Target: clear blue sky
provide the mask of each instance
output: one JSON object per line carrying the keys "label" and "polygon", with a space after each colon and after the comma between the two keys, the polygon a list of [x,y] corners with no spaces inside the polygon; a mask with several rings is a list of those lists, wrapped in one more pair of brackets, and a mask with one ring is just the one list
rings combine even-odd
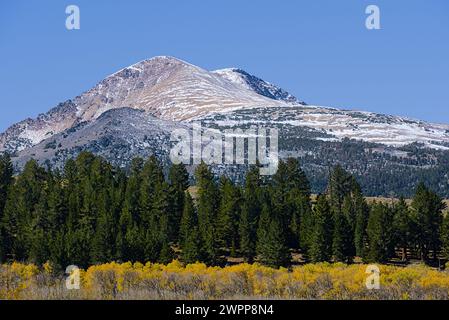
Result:
{"label": "clear blue sky", "polygon": [[[212,0],[167,1],[45,0],[36,1],[2,0],[0,4],[0,131],[13,123],[46,111],[60,102],[78,95],[118,69],[155,55],[171,55],[208,69],[214,69],[235,66],[281,86],[308,103],[373,111],[408,116],[432,121],[449,123],[449,0],[416,1],[412,0],[343,0],[272,1]],[[382,30],[370,31],[365,28],[365,8],[369,3],[380,6]],[[77,4],[81,12],[81,30],[69,31],[65,28],[65,7],[70,4]]]}

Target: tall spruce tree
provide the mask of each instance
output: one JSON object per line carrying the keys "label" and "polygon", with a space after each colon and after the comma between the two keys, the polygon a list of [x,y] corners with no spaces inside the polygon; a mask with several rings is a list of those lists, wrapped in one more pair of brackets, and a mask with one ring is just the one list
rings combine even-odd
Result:
{"label": "tall spruce tree", "polygon": [[143,159],[139,158],[132,159],[130,174],[126,185],[123,203],[119,218],[118,227],[118,231],[116,241],[116,258],[122,261],[137,261],[143,257],[143,252],[142,245],[144,241],[144,235],[145,235],[139,226],[141,225],[140,190],[141,182],[141,174],[143,166]]}
{"label": "tall spruce tree", "polygon": [[217,213],[219,204],[219,195],[217,186],[212,173],[205,163],[201,163],[196,169],[195,174],[196,182],[198,190],[197,208],[198,216],[198,226],[202,244],[202,251],[204,262],[210,264],[214,264],[218,262],[219,255],[217,239],[215,235]]}
{"label": "tall spruce tree", "polygon": [[174,220],[172,216],[173,212],[170,200],[171,200],[169,192],[170,189],[168,183],[164,182],[157,186],[156,185],[155,196],[152,212],[152,222],[150,225],[150,230],[157,235],[158,243],[159,241],[160,251],[158,257],[158,262],[163,263],[167,263],[172,261],[174,256],[170,241],[170,230],[175,229],[170,224]]}
{"label": "tall spruce tree", "polygon": [[270,222],[266,238],[266,242],[264,246],[259,246],[259,259],[262,264],[272,267],[288,266],[291,262],[291,255],[289,249],[287,245],[287,241],[284,230],[283,230],[280,222],[276,218],[272,218]]}
{"label": "tall spruce tree", "polygon": [[446,214],[444,218],[441,230],[440,238],[442,243],[442,255],[445,259],[449,260],[449,214]]}
{"label": "tall spruce tree", "polygon": [[13,180],[13,166],[10,158],[8,154],[3,154],[5,155],[0,155],[0,263],[6,260],[6,256],[4,240],[3,234],[6,232],[3,229],[2,222],[4,214],[5,205],[8,197],[8,192],[11,187]]}
{"label": "tall spruce tree", "polygon": [[[357,211],[355,199],[357,194],[360,190],[359,186],[352,175],[347,172],[340,166],[336,166],[330,174],[327,190],[330,202],[331,210],[334,217],[334,229],[333,250],[334,258],[338,261],[351,262],[356,253],[356,243],[357,215]],[[359,236],[361,230],[359,225]]]}
{"label": "tall spruce tree", "polygon": [[30,248],[34,234],[35,216],[35,209],[39,202],[43,202],[42,193],[47,178],[45,170],[41,168],[35,160],[30,160],[26,164],[22,173],[18,178],[16,182],[10,190],[7,199],[2,220],[3,230],[3,247],[8,259],[25,260],[29,257]]}
{"label": "tall spruce tree", "polygon": [[334,226],[333,235],[333,242],[332,246],[334,259],[340,262],[351,263],[353,259],[353,249],[354,245],[352,241],[351,229],[346,217],[341,211],[337,211],[333,213],[333,222]]}
{"label": "tall spruce tree", "polygon": [[259,219],[258,223],[257,234],[256,253],[259,258],[265,254],[268,237],[268,235],[270,231],[270,225],[272,217],[271,217],[270,213],[270,209],[266,203],[265,203],[262,208],[262,212]]}
{"label": "tall spruce tree", "polygon": [[160,188],[161,184],[165,181],[162,167],[160,163],[156,157],[153,154],[144,164],[142,170],[140,174],[140,195],[139,199],[140,211],[140,217],[142,220],[144,228],[150,228],[152,227],[157,228],[157,226],[151,226],[152,220],[153,219],[152,212],[154,204],[156,200],[156,192],[157,188]]}
{"label": "tall spruce tree", "polygon": [[402,261],[408,260],[407,251],[411,241],[411,221],[410,212],[405,199],[401,197],[398,203],[393,207],[394,213],[393,221],[394,237],[394,241],[401,250],[401,257]]}
{"label": "tall spruce tree", "polygon": [[341,212],[345,198],[350,195],[353,190],[354,186],[354,181],[353,177],[340,166],[336,166],[331,172],[329,176],[329,180],[327,188],[327,192],[329,196],[331,208],[335,212]]}
{"label": "tall spruce tree", "polygon": [[112,206],[111,191],[107,189],[101,191],[98,201],[99,201],[99,215],[96,220],[95,233],[93,237],[92,250],[92,261],[95,263],[104,263],[114,261],[116,251],[115,246],[117,221],[114,216],[114,211]]}
{"label": "tall spruce tree", "polygon": [[369,207],[360,189],[356,187],[354,191],[353,197],[355,214],[355,218],[354,237],[355,251],[357,256],[362,258],[366,258],[366,251],[368,243],[368,238],[366,230],[368,221],[369,211]]}
{"label": "tall spruce tree", "polygon": [[180,228],[181,260],[185,263],[193,263],[198,262],[202,260],[201,249],[201,239],[198,228],[198,218],[196,210],[194,205],[193,200],[189,192],[185,192],[184,206],[183,211]]}
{"label": "tall spruce tree", "polygon": [[172,200],[172,208],[171,221],[169,222],[170,228],[169,237],[171,241],[175,242],[179,242],[179,227],[183,211],[185,195],[185,192],[189,186],[189,175],[186,168],[183,164],[175,164],[170,167],[168,178],[170,185],[170,196]]}
{"label": "tall spruce tree", "polygon": [[253,261],[255,255],[256,243],[256,236],[258,220],[261,213],[262,207],[263,190],[262,181],[260,175],[258,166],[252,166],[246,175],[243,193],[243,198],[239,220],[238,230],[239,234],[239,243],[240,251],[246,260],[247,261]]}
{"label": "tall spruce tree", "polygon": [[187,239],[190,233],[193,228],[198,226],[198,219],[197,214],[192,197],[187,190],[185,193],[184,205],[183,212],[180,225],[180,242],[181,248],[184,248]]}
{"label": "tall spruce tree", "polygon": [[183,242],[183,246],[181,255],[181,259],[184,263],[188,264],[202,261],[201,250],[201,244],[199,231],[197,226],[194,226],[189,232]]}
{"label": "tall spruce tree", "polygon": [[239,234],[240,252],[241,256],[247,261],[245,262],[252,263],[255,256],[256,242],[254,237],[253,228],[254,221],[250,217],[250,211],[247,204],[244,202],[241,212],[239,222],[239,228],[238,230]]}
{"label": "tall spruce tree", "polygon": [[367,232],[369,240],[368,258],[367,260],[371,262],[387,262],[394,254],[394,245],[393,220],[393,213],[391,208],[384,204],[378,203],[374,203],[371,207],[367,228]]}
{"label": "tall spruce tree", "polygon": [[217,242],[221,248],[231,248],[231,251],[235,251],[235,246],[238,239],[238,218],[240,214],[241,198],[240,190],[232,182],[229,178],[223,177],[220,180],[220,189],[221,199],[218,211],[216,228],[217,236]]}
{"label": "tall spruce tree", "polygon": [[415,241],[419,249],[423,261],[427,260],[430,251],[433,251],[433,259],[436,260],[438,252],[440,248],[440,227],[442,223],[443,216],[442,212],[445,207],[445,205],[440,197],[435,193],[431,191],[422,183],[420,183],[417,188],[411,205],[412,211],[412,217],[414,226],[414,231]]}
{"label": "tall spruce tree", "polygon": [[278,165],[278,169],[272,180],[273,180],[271,192],[273,199],[273,209],[278,217],[282,227],[287,233],[288,244],[292,247],[299,247],[300,243],[299,238],[301,220],[307,220],[303,215],[310,211],[304,208],[310,205],[310,184],[304,172],[301,168],[297,159],[292,158],[288,158],[285,162],[281,160]]}
{"label": "tall spruce tree", "polygon": [[310,197],[304,195],[300,195],[296,200],[296,205],[297,215],[299,219],[299,228],[297,227],[295,236],[299,239],[299,246],[307,259],[310,249],[313,243],[313,231],[314,225],[312,207]]}
{"label": "tall spruce tree", "polygon": [[1,218],[7,198],[7,194],[10,187],[13,181],[13,171],[14,173],[13,167],[10,156],[8,154],[0,155],[0,218]]}
{"label": "tall spruce tree", "polygon": [[310,252],[310,257],[313,262],[317,262],[330,261],[332,257],[332,249],[333,227],[333,222],[332,215],[328,201],[325,195],[319,195],[317,198],[317,202],[314,208],[314,218],[313,216],[314,223],[312,237],[312,242]]}

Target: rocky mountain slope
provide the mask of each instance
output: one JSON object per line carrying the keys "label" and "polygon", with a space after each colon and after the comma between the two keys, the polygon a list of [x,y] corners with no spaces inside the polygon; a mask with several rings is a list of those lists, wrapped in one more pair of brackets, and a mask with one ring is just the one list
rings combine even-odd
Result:
{"label": "rocky mountain slope", "polygon": [[[279,145],[281,157],[298,157],[311,178],[316,193],[323,189],[330,165],[341,164],[358,176],[369,195],[409,193],[418,180],[425,180],[441,193],[449,195],[448,171],[449,167],[449,125],[429,123],[400,117],[308,105],[282,89],[240,69],[224,69],[211,72],[172,57],[156,57],[142,61],[108,76],[89,91],[59,105],[34,119],[27,119],[12,126],[0,135],[0,152],[10,152],[18,169],[29,159],[33,158],[53,166],[62,166],[67,159],[77,155],[81,150],[88,150],[103,156],[118,166],[126,167],[133,157],[155,154],[166,163],[172,144],[170,136],[174,129],[189,128],[193,122],[201,122],[203,126],[222,130],[239,128],[246,129],[252,126],[279,129]],[[214,170],[231,175],[237,180],[242,179],[246,166],[230,165],[215,165]]]}
{"label": "rocky mountain slope", "polygon": [[170,57],[157,57],[134,64],[107,77],[90,90],[75,98],[59,105],[47,113],[40,115],[35,119],[28,119],[12,126],[4,133],[0,135],[0,151],[7,151],[11,152],[20,151],[37,144],[43,140],[81,123],[94,121],[104,112],[116,108],[129,107],[145,111],[161,119],[177,121],[190,120],[215,112],[224,112],[240,108],[249,108],[259,106],[279,106],[296,100],[293,96],[255,77],[247,80],[254,80],[258,83],[244,84],[230,80],[219,73],[210,72],[177,59]]}

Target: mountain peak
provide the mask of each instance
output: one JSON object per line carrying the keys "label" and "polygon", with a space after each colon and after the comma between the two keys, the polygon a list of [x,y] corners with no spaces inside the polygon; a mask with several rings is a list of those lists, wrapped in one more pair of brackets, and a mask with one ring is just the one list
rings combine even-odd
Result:
{"label": "mountain peak", "polygon": [[138,62],[123,68],[110,75],[106,77],[103,81],[111,77],[116,76],[121,76],[129,71],[141,71],[150,69],[154,69],[156,71],[163,72],[163,68],[168,68],[171,66],[184,66],[196,68],[200,69],[199,68],[185,61],[175,57],[169,56],[154,56],[154,57],[147,59],[142,60]]}
{"label": "mountain peak", "polygon": [[245,109],[259,107],[277,107],[298,102],[295,98],[281,89],[247,73],[242,70],[235,68],[228,72],[211,72],[174,57],[170,56],[155,56],[124,68],[112,74],[101,81],[94,87],[86,92],[64,103],[35,119],[28,119],[10,127],[7,131],[0,135],[0,151],[16,152],[37,144],[43,140],[83,122],[95,121],[101,114],[112,109],[128,107],[144,111],[163,120],[180,121],[189,121],[213,113],[229,112],[238,109]]}

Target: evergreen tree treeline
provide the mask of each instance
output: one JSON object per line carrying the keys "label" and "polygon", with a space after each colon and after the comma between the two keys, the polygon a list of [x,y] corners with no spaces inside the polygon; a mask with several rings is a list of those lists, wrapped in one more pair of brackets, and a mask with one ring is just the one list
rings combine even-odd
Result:
{"label": "evergreen tree treeline", "polygon": [[0,262],[21,261],[42,264],[48,261],[61,269],[72,264],[82,267],[111,261],[154,262],[167,263],[177,257],[186,263],[203,262],[212,265],[223,264],[229,256],[249,262],[257,261],[272,267],[287,266],[292,263],[292,253],[298,253],[305,262],[339,261],[351,264],[356,256],[367,262],[385,262],[395,258],[405,261],[414,256],[426,261],[449,257],[449,215],[443,216],[445,207],[441,198],[422,184],[418,185],[413,201],[409,204],[403,199],[390,204],[380,203],[368,204],[353,176],[338,166],[330,172],[327,193],[312,197],[307,177],[296,159],[280,161],[277,173],[269,179],[261,179],[257,165],[248,170],[244,186],[236,185],[227,177],[216,178],[204,162],[195,169],[195,185],[189,188],[189,174],[183,165],[170,166],[167,176],[155,156],[145,160],[137,158],[132,161],[128,174],[91,153],[83,152],[76,159],[68,161],[62,171],[45,169],[32,159],[18,176],[13,176],[13,167],[7,154],[0,156]]}

